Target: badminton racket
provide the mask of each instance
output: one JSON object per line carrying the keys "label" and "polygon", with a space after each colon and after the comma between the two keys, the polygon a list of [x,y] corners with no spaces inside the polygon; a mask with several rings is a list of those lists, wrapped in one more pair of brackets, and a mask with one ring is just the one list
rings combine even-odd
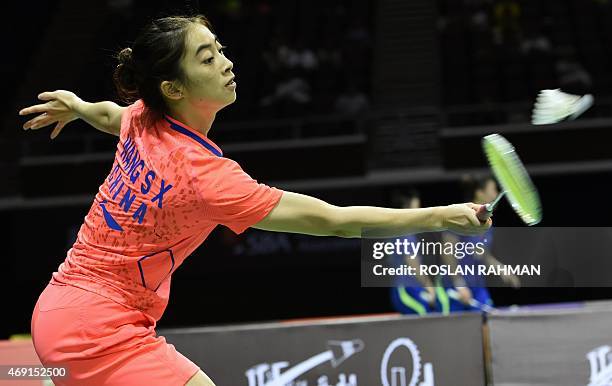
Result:
{"label": "badminton racket", "polygon": [[515,150],[514,146],[502,136],[498,134],[492,134],[482,138],[482,144],[483,150],[487,157],[490,166],[496,179],[502,187],[502,191],[498,197],[492,202],[481,206],[477,213],[477,217],[484,222],[492,215],[493,211],[498,204],[502,197],[506,197],[514,210],[519,216],[523,222],[530,226],[534,225],[540,222],[542,218],[542,211],[540,198],[537,190],[518,155]]}

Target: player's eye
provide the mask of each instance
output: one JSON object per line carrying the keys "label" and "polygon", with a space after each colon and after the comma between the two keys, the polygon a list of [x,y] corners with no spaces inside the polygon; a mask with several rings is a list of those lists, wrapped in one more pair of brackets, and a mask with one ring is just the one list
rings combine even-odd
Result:
{"label": "player's eye", "polygon": [[[213,63],[214,59],[214,56],[204,60],[202,63],[205,64],[209,64]],[[219,47],[218,50],[219,53],[224,56],[224,50],[227,49],[227,46],[223,46],[223,45]]]}

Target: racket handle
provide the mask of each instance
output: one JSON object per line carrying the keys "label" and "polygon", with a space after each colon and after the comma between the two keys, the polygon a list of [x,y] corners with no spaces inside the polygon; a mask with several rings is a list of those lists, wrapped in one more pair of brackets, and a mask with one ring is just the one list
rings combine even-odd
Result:
{"label": "racket handle", "polygon": [[476,215],[479,220],[483,223],[487,221],[491,217],[494,210],[500,202],[501,198],[506,195],[507,191],[503,191],[491,202],[483,205],[477,210]]}
{"label": "racket handle", "polygon": [[479,209],[477,210],[476,215],[479,220],[484,223],[485,222],[492,216],[492,211],[488,210],[488,205],[481,205]]}

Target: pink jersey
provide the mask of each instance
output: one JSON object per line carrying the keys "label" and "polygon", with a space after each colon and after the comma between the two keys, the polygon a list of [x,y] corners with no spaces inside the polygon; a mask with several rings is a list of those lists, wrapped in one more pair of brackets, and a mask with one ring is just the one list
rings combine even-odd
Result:
{"label": "pink jersey", "polygon": [[239,233],[263,219],[277,204],[282,194],[280,190],[258,183],[243,171],[237,163],[223,156],[219,147],[199,132],[169,117],[154,119],[141,100],[127,108],[122,118],[120,138],[111,172],[100,188],[80,230],[76,241],[52,279],[52,283],[72,285],[104,296],[126,306],[138,309],[158,320],[162,315],[168,302],[171,275],[180,265],[207,237],[219,223]]}

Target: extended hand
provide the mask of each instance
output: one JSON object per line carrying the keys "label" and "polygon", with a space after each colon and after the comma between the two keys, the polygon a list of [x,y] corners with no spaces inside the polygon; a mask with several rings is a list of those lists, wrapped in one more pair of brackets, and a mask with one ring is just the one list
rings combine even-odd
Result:
{"label": "extended hand", "polygon": [[486,222],[482,222],[477,218],[476,213],[481,206],[471,203],[466,203],[464,204],[455,204],[442,207],[443,221],[443,227],[455,233],[466,235],[475,235],[484,233],[492,224],[492,220],[489,218]]}
{"label": "extended hand", "polygon": [[56,125],[51,134],[51,140],[58,136],[65,125],[70,122],[77,119],[78,117],[75,111],[75,106],[82,100],[72,92],[61,90],[57,90],[52,92],[44,92],[38,95],[39,100],[48,101],[43,104],[34,105],[23,109],[19,112],[19,115],[24,115],[40,113],[38,116],[26,122],[23,126],[23,130],[36,130],[47,126],[56,122]]}

